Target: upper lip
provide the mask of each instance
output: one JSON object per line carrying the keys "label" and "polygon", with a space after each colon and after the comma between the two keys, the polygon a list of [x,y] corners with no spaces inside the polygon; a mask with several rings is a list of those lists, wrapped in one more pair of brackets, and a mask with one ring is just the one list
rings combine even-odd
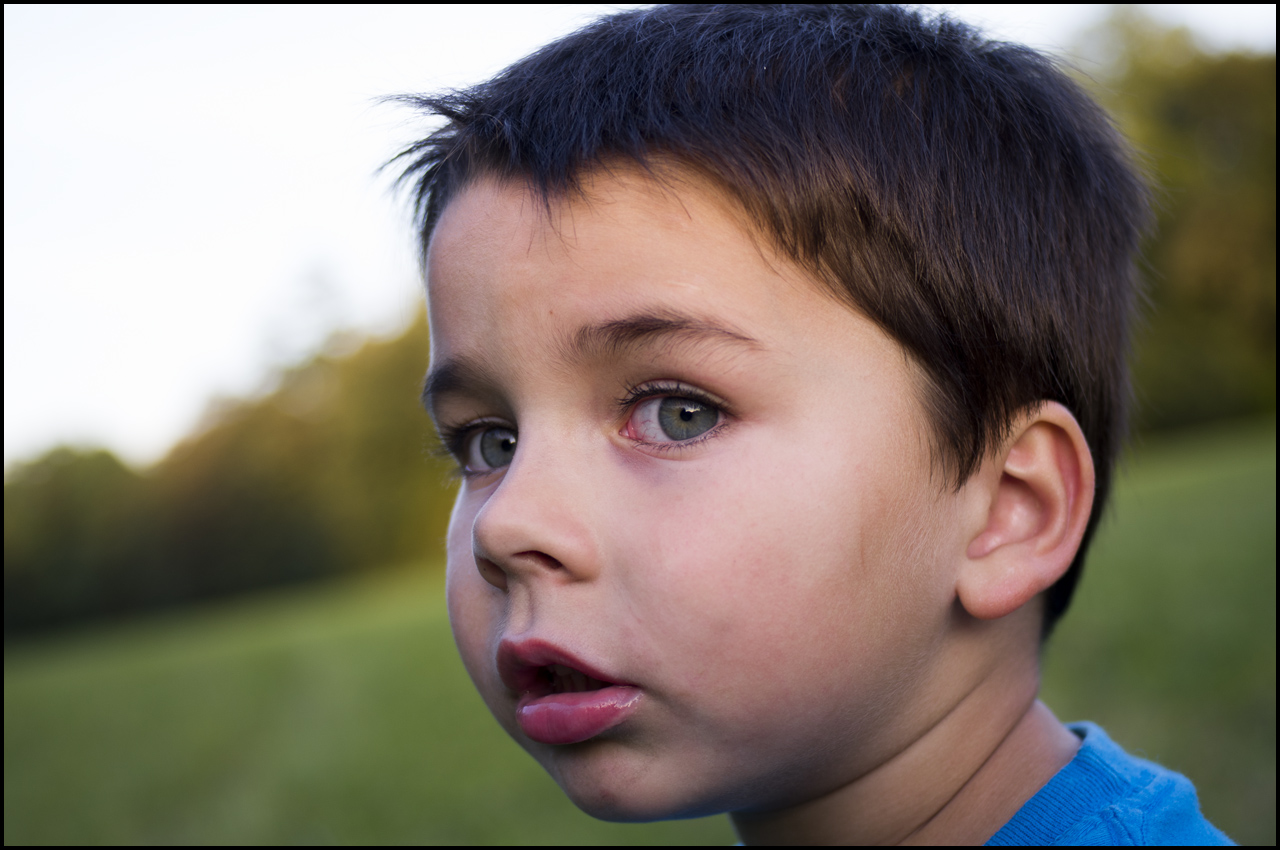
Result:
{"label": "upper lip", "polygon": [[500,642],[497,655],[497,667],[502,682],[510,690],[520,694],[541,689],[545,680],[543,670],[553,665],[561,665],[577,670],[589,677],[612,685],[623,684],[614,677],[602,671],[567,651],[541,639],[515,640],[507,637]]}

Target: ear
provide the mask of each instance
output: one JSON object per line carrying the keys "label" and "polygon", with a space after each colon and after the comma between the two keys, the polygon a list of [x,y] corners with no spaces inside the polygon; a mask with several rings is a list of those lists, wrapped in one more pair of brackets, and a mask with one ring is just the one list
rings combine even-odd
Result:
{"label": "ear", "polygon": [[987,461],[970,482],[981,529],[969,541],[957,578],[957,596],[967,612],[980,619],[997,619],[1018,609],[1057,581],[1071,564],[1080,545],[1091,512],[1094,495],[1094,465],[1082,431],[1072,414],[1061,404],[1048,402],[1019,418],[1001,451]]}

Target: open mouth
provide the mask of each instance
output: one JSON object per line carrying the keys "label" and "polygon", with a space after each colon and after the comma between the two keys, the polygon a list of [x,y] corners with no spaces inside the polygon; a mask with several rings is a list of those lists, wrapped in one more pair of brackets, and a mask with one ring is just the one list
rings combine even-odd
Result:
{"label": "open mouth", "polygon": [[535,696],[542,696],[599,690],[614,684],[592,677],[577,669],[561,664],[551,664],[537,669],[537,680],[535,686],[529,690]]}
{"label": "open mouth", "polygon": [[516,695],[537,698],[554,695],[589,692],[604,689],[624,683],[612,679],[564,650],[539,640],[517,641],[502,641],[497,657],[497,667],[503,684]]}
{"label": "open mouth", "polygon": [[638,710],[643,698],[643,691],[637,685],[611,680],[606,673],[593,668],[568,652],[542,640],[528,639],[523,641],[503,640],[497,654],[498,672],[503,683],[515,696],[515,719],[521,730],[532,740],[543,744],[562,745],[581,743],[622,724]]}

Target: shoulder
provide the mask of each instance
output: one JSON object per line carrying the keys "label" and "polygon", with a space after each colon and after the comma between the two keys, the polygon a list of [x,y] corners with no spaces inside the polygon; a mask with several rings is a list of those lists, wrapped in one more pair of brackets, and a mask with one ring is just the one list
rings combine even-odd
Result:
{"label": "shoulder", "polygon": [[1083,739],[1076,757],[1027,803],[987,844],[994,845],[1050,844],[1055,845],[1228,845],[1234,843],[1202,816],[1194,787],[1186,777],[1155,764],[1129,755],[1111,740],[1100,727],[1090,723],[1073,724],[1070,729]]}

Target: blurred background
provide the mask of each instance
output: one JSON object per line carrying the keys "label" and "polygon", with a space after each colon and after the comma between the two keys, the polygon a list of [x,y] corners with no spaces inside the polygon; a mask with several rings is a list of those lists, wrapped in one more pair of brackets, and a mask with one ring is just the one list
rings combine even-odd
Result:
{"label": "blurred background", "polygon": [[[442,541],[453,491],[416,398],[428,351],[408,208],[377,167],[425,129],[418,119],[375,102],[380,95],[471,84],[615,6],[272,8],[33,7],[5,6],[4,843],[732,843],[725,818],[647,825],[607,825],[580,814],[489,717],[456,658],[442,604]],[[1067,58],[1145,154],[1160,195],[1159,230],[1145,250],[1149,305],[1137,339],[1138,431],[1076,601],[1046,651],[1045,699],[1063,719],[1095,719],[1123,745],[1191,776],[1208,816],[1241,843],[1275,844],[1275,291],[1275,6],[956,6],[930,6]]]}

